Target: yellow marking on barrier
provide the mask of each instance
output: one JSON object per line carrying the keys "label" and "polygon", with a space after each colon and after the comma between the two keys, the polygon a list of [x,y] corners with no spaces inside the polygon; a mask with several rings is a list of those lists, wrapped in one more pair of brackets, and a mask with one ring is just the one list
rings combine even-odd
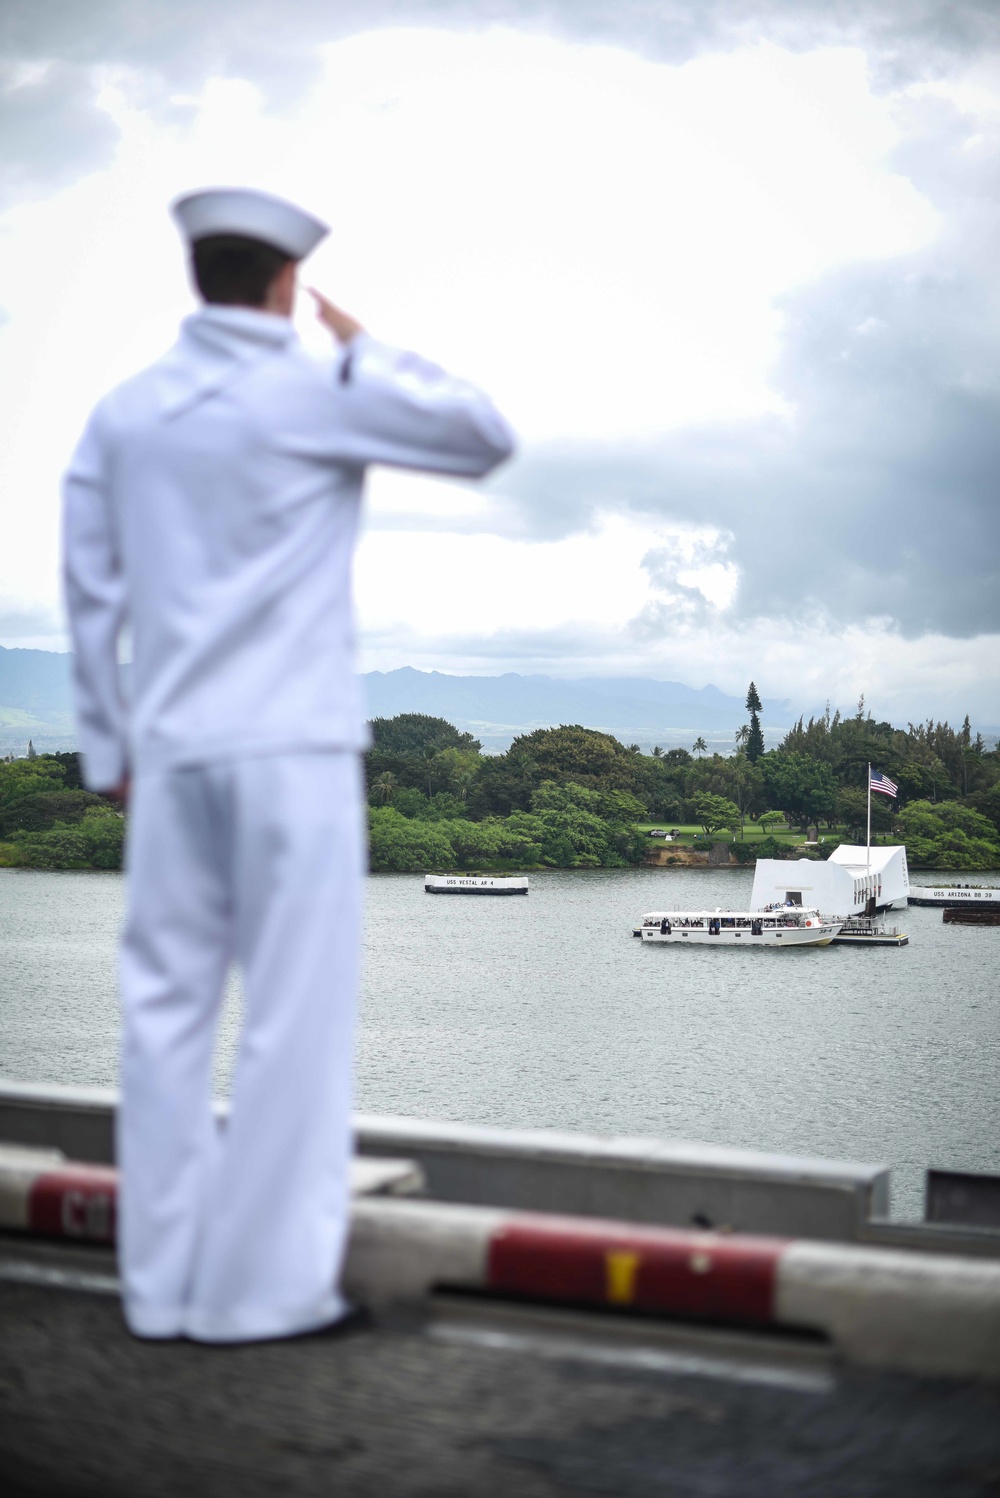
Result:
{"label": "yellow marking on barrier", "polygon": [[698,1274],[708,1273],[712,1267],[712,1262],[711,1258],[707,1253],[701,1252],[695,1252],[690,1257],[689,1262],[689,1266],[692,1272]]}
{"label": "yellow marking on barrier", "polygon": [[641,1256],[635,1251],[610,1250],[605,1253],[607,1284],[607,1301],[616,1304],[629,1304],[634,1300],[636,1276],[641,1262]]}

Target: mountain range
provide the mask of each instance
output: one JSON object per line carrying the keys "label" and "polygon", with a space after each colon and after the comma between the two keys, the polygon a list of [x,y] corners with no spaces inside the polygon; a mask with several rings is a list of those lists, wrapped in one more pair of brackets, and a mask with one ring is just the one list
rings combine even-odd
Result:
{"label": "mountain range", "polygon": [[[371,671],[364,678],[370,716],[391,716],[400,712],[421,712],[443,717],[479,738],[485,749],[505,749],[515,735],[537,728],[571,722],[609,732],[626,742],[639,742],[642,748],[688,746],[700,735],[713,745],[731,744],[735,730],[748,718],[743,698],[727,695],[712,685],[696,689],[678,682],[626,677],[566,679],[509,673],[499,676],[455,676],[435,671],[425,672],[406,667],[385,673]],[[792,715],[788,701],[763,701],[762,722],[773,734],[790,726]]]}
{"label": "mountain range", "polygon": [[[538,675],[462,676],[405,667],[387,672],[369,672],[364,678],[370,717],[416,712],[442,717],[478,737],[487,750],[505,749],[513,737],[536,728],[572,722],[600,729],[643,747],[689,745],[700,735],[715,747],[731,743],[736,728],[747,718],[743,700],[711,685],[696,689],[677,682],[625,677],[593,677],[571,680]],[[75,743],[70,686],[71,656],[61,653],[0,647],[0,752],[23,753],[30,737],[38,749],[72,748]],[[788,701],[764,701],[763,724],[772,736],[789,725],[793,717]]]}

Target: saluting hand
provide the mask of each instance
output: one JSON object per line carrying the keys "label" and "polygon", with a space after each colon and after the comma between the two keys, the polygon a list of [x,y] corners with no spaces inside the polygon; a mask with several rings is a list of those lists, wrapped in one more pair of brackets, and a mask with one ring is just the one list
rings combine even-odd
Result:
{"label": "saluting hand", "polygon": [[334,337],[342,344],[347,344],[358,334],[365,330],[358,321],[331,302],[313,287],[308,287],[309,294],[313,297],[317,307],[318,320],[333,333]]}

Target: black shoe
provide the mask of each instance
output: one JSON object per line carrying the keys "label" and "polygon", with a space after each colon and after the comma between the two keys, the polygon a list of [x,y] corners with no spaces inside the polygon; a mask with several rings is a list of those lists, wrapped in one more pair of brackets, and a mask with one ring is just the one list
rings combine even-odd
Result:
{"label": "black shoe", "polygon": [[299,1333],[295,1340],[307,1338],[338,1338],[373,1329],[375,1323],[371,1312],[365,1306],[348,1305],[344,1313],[336,1320],[314,1329]]}

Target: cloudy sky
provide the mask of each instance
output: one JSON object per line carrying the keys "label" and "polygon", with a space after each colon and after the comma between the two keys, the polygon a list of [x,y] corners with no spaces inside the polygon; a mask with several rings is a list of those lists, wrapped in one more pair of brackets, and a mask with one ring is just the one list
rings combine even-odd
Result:
{"label": "cloudy sky", "polygon": [[[298,198],[334,224],[309,276],[385,339],[414,347],[486,385],[522,435],[521,455],[480,490],[399,474],[375,473],[357,573],[365,668],[649,675],[741,692],[752,675],[765,696],[852,705],[859,694],[897,722],[930,713],[1000,724],[1000,521],[1000,7],[987,0],[436,0],[5,0],[0,38],[0,378],[5,419],[0,455],[0,645],[65,649],[57,585],[58,477],[90,405],[109,386],[164,350],[191,301],[165,203],[179,191],[219,181],[255,184]],[[302,306],[303,338],[320,337]]]}

